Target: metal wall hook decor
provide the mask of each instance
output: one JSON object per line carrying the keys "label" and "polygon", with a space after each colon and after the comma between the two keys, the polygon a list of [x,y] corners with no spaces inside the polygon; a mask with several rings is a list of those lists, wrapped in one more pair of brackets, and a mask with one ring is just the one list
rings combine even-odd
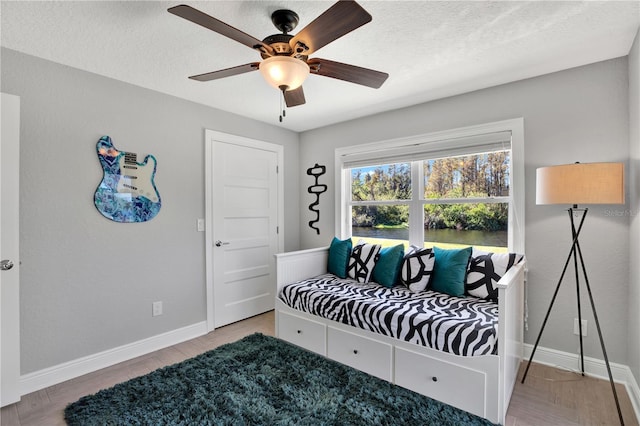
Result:
{"label": "metal wall hook decor", "polygon": [[313,167],[307,169],[307,175],[314,176],[315,180],[314,185],[308,187],[308,193],[316,195],[316,200],[309,205],[309,210],[316,213],[316,218],[308,222],[310,228],[315,229],[318,236],[320,234],[320,230],[315,224],[319,222],[320,214],[319,210],[317,207],[319,204],[320,194],[321,194],[327,191],[327,185],[321,184],[318,183],[318,178],[326,172],[326,167],[316,163]]}

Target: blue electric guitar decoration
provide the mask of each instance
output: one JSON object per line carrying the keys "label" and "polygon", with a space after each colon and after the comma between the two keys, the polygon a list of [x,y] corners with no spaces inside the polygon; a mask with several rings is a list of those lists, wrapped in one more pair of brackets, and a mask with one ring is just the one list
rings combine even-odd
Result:
{"label": "blue electric guitar decoration", "polygon": [[96,207],[101,214],[107,218],[116,222],[128,223],[149,221],[157,215],[161,207],[161,199],[154,182],[157,163],[156,159],[151,155],[147,155],[142,163],[137,163],[137,154],[116,150],[109,136],[103,136],[97,143],[97,154],[104,172],[102,180],[95,192],[94,199]]}

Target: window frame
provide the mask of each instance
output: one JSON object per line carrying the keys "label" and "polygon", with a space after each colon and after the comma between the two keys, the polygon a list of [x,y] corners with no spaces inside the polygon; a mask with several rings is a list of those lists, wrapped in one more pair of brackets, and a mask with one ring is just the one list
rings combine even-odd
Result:
{"label": "window frame", "polygon": [[[471,203],[475,202],[494,203],[509,202],[508,233],[508,251],[513,252],[524,253],[525,242],[524,217],[525,198],[524,169],[524,118],[517,118],[507,120],[430,133],[404,138],[387,140],[335,149],[336,190],[336,226],[335,233],[342,239],[351,237],[351,206],[364,205],[409,204],[409,243],[423,245],[422,225],[424,216],[424,204]],[[433,153],[435,158],[451,157],[468,154],[476,147],[481,150],[491,144],[488,136],[509,131],[511,137],[510,156],[510,196],[463,199],[425,199],[424,194],[423,160]],[[419,184],[412,187],[412,199],[408,200],[352,202],[351,197],[351,169],[376,163],[381,165],[408,161],[411,165],[411,175],[412,185]]]}

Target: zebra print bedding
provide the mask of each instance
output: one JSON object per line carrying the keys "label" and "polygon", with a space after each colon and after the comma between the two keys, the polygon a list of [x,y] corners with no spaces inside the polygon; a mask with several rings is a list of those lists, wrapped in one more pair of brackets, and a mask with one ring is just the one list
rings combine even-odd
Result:
{"label": "zebra print bedding", "polygon": [[351,279],[343,279],[331,274],[325,274],[283,286],[278,297],[289,307],[317,316],[401,340],[462,356],[477,356],[497,353],[498,304],[473,297],[462,298],[428,290],[415,294],[402,285],[387,288],[375,283],[359,283]]}

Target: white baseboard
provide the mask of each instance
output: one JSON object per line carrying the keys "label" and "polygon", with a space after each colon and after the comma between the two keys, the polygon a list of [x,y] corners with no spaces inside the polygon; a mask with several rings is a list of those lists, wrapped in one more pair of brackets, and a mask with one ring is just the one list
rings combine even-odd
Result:
{"label": "white baseboard", "polygon": [[[542,364],[573,371],[580,371],[580,359],[579,354],[569,353],[538,346],[533,361]],[[631,401],[637,418],[640,419],[640,388],[629,367],[625,365],[610,362],[610,367],[614,382],[624,384]],[[584,370],[587,375],[608,380],[609,378],[604,360],[584,356]],[[524,359],[529,360],[534,345],[524,344]]]}
{"label": "white baseboard", "polygon": [[[207,333],[207,322],[203,321],[195,324],[145,339],[58,365],[24,375],[20,377],[20,392],[22,396],[109,366],[201,336]],[[560,351],[539,346],[536,351],[534,362],[574,371],[580,371],[579,355]],[[625,385],[637,417],[640,419],[640,388],[629,367],[625,365],[614,363],[609,363],[614,381]],[[604,360],[584,356],[586,374],[608,380],[608,376]],[[533,348],[531,344],[524,344],[524,359],[529,360]]]}
{"label": "white baseboard", "polygon": [[636,419],[640,420],[640,388],[637,381],[631,372],[629,373],[630,381],[626,383],[626,387],[634,409],[636,415]]}
{"label": "white baseboard", "polygon": [[198,323],[128,344],[74,360],[38,371],[22,375],[19,382],[21,396],[54,385],[98,370],[158,350],[207,334],[207,322]]}

